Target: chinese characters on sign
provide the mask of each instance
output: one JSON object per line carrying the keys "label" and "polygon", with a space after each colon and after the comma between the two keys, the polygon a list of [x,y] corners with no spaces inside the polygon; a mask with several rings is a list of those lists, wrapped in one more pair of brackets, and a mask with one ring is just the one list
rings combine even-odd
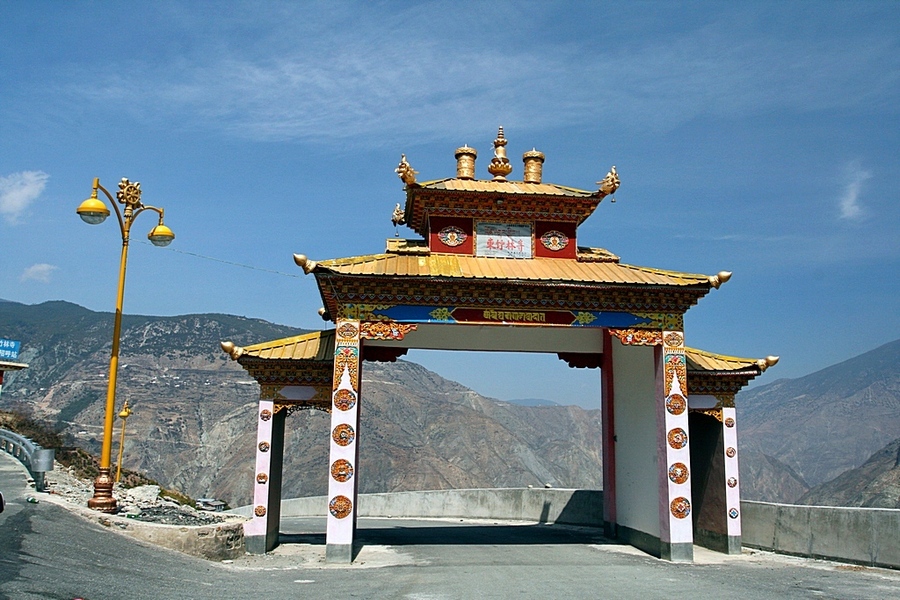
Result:
{"label": "chinese characters on sign", "polygon": [[20,342],[6,339],[0,339],[0,360],[6,359],[7,360],[14,360],[18,358]]}
{"label": "chinese characters on sign", "polygon": [[476,225],[476,256],[485,257],[532,258],[532,235],[531,224],[518,224],[479,222]]}

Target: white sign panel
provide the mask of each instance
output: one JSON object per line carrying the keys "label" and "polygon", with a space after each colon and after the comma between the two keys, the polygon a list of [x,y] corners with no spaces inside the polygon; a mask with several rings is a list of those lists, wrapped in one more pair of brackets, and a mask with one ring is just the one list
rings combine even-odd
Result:
{"label": "white sign panel", "polygon": [[522,258],[532,258],[532,229],[530,224],[519,224],[479,222],[476,225],[476,256],[487,257]]}

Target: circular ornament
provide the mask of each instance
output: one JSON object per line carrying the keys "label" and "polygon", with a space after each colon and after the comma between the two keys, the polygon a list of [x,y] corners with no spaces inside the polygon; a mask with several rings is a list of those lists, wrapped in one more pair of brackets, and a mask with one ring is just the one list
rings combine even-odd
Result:
{"label": "circular ornament", "polygon": [[687,445],[688,441],[687,433],[680,427],[678,428],[674,428],[668,432],[667,437],[669,445],[674,449],[679,449],[683,448]]}
{"label": "circular ornament", "polygon": [[569,239],[565,234],[557,230],[551,230],[542,235],[541,242],[544,247],[552,251],[559,251],[568,246]]}
{"label": "circular ornament", "polygon": [[728,478],[727,483],[728,487],[733,488],[737,486],[738,482],[736,478],[732,477]]}
{"label": "circular ornament", "polygon": [[729,428],[733,428],[735,424],[735,420],[731,417],[727,417],[724,421],[725,426]]}
{"label": "circular ornament", "polygon": [[458,227],[454,226],[447,226],[440,230],[437,235],[440,241],[445,245],[449,247],[456,247],[464,243],[468,237],[464,231]]}
{"label": "circular ornament", "polygon": [[726,456],[730,458],[733,458],[736,454],[736,449],[733,447],[728,447],[726,450]]}
{"label": "circular ornament", "polygon": [[267,409],[265,409],[260,412],[260,419],[263,421],[269,421],[272,416],[272,412]]}
{"label": "circular ornament", "polygon": [[267,452],[270,448],[270,444],[269,443],[264,441],[265,442],[260,442],[258,446],[259,451],[263,452]]}
{"label": "circular ornament", "polygon": [[356,400],[355,395],[350,390],[344,389],[340,389],[335,392],[333,401],[335,406],[341,411],[345,411],[349,410],[355,406]]}
{"label": "circular ornament", "polygon": [[256,479],[257,483],[262,484],[266,484],[268,480],[268,476],[264,473],[261,473],[257,474]]}
{"label": "circular ornament", "polygon": [[669,467],[668,474],[670,480],[677,484],[683,484],[689,479],[689,472],[687,466],[680,462],[676,462]]}
{"label": "circular ornament", "polygon": [[332,438],[337,445],[342,446],[347,446],[353,442],[355,438],[355,433],[353,427],[347,424],[339,424],[334,429],[332,433]]}
{"label": "circular ornament", "polygon": [[342,495],[338,495],[331,499],[329,503],[329,512],[336,518],[341,519],[347,517],[350,513],[352,509],[352,503],[350,499]]}
{"label": "circular ornament", "polygon": [[337,332],[339,336],[346,339],[349,338],[354,338],[358,333],[358,328],[350,323],[344,323],[338,330]]}
{"label": "circular ornament", "polygon": [[685,410],[687,406],[687,403],[684,397],[677,393],[670,396],[666,402],[666,407],[668,412],[673,415],[681,415]]}
{"label": "circular ornament", "polygon": [[690,501],[684,497],[678,497],[673,500],[670,505],[670,509],[673,516],[679,519],[684,519],[690,514],[691,508]]}
{"label": "circular ornament", "polygon": [[675,332],[671,332],[665,336],[664,339],[665,344],[669,346],[682,346],[684,341],[683,335]]}
{"label": "circular ornament", "polygon": [[332,478],[339,482],[347,482],[353,475],[353,468],[350,462],[344,459],[337,459],[331,466],[331,474]]}
{"label": "circular ornament", "polygon": [[259,505],[254,508],[254,512],[255,516],[260,517],[261,517],[265,516],[267,511],[265,507],[261,505]]}
{"label": "circular ornament", "polygon": [[730,518],[735,519],[739,516],[739,511],[735,508],[731,508],[728,513]]}

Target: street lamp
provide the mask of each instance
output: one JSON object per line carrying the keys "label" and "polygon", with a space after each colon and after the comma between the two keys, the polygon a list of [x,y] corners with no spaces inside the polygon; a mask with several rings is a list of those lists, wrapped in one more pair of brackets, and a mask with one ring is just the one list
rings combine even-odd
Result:
{"label": "street lamp", "polygon": [[119,483],[122,467],[122,463],[124,447],[124,443],[126,428],[126,424],[127,418],[131,416],[134,413],[128,405],[128,400],[126,399],[122,410],[117,414],[122,420],[122,424],[118,456],[117,469],[115,480],[115,484]]}
{"label": "street lamp", "polygon": [[[98,198],[98,190],[103,192],[116,212],[122,236],[122,247],[119,272],[118,288],[110,364],[110,370],[105,411],[104,430],[99,472],[94,482],[94,493],[92,498],[88,500],[88,507],[102,512],[115,513],[118,509],[116,500],[112,495],[113,481],[110,475],[112,436],[115,414],[115,397],[123,302],[126,267],[131,226],[135,218],[146,209],[155,212],[159,215],[158,224],[148,233],[148,238],[155,246],[166,246],[175,238],[174,233],[163,223],[164,209],[142,204],[140,184],[123,178],[119,184],[115,200],[105,188],[100,185],[99,178],[94,178],[91,196],[80,205],[76,211],[83,220],[90,224],[100,224],[109,216],[110,212],[105,203]],[[122,204],[124,208],[120,210],[117,204]]]}

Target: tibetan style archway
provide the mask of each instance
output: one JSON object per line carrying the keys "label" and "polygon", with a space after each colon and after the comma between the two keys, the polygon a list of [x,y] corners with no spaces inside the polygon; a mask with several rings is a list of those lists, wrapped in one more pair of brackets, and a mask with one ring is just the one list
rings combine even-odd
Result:
{"label": "tibetan style archway", "polygon": [[[359,407],[364,400],[360,386],[362,359],[395,357],[413,349],[555,352],[572,367],[601,367],[604,426],[604,506],[607,531],[656,556],[678,561],[692,561],[694,534],[691,430],[688,374],[691,363],[704,371],[706,363],[688,360],[682,315],[711,290],[728,280],[730,272],[711,276],[628,265],[606,249],[578,246],[577,228],[620,183],[614,166],[593,192],[541,182],[542,153],[525,152],[523,181],[507,181],[512,168],[506,156],[506,141],[501,127],[489,168],[492,180],[474,179],[475,150],[466,146],[457,150],[457,177],[418,184],[415,172],[403,156],[397,172],[406,185],[406,209],[394,209],[393,223],[409,225],[422,240],[389,239],[384,253],[315,262],[303,255],[295,255],[296,264],[315,277],[325,306],[319,313],[335,324],[329,385],[331,416],[327,560],[351,562],[356,520]],[[699,523],[714,534],[723,529],[715,518]]]}

